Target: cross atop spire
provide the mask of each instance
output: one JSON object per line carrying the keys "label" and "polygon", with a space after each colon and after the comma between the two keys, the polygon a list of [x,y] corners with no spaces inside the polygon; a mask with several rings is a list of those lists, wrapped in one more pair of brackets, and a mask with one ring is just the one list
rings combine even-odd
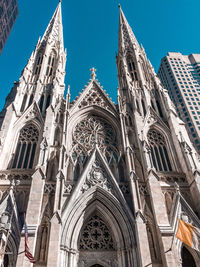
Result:
{"label": "cross atop spire", "polygon": [[47,43],[55,42],[56,44],[60,43],[60,47],[64,47],[63,40],[63,33],[62,22],[61,5],[61,0],[59,0],[58,6],[57,7],[52,17],[44,34],[42,38],[42,42],[49,42]]}
{"label": "cross atop spire", "polygon": [[131,46],[132,45],[136,45],[136,47],[140,47],[134,34],[122,10],[120,5],[118,5],[119,9],[119,51],[120,51],[122,47],[127,48]]}
{"label": "cross atop spire", "polygon": [[91,78],[94,80],[96,77],[96,72],[95,74],[96,70],[94,67],[89,70],[93,73],[91,73]]}

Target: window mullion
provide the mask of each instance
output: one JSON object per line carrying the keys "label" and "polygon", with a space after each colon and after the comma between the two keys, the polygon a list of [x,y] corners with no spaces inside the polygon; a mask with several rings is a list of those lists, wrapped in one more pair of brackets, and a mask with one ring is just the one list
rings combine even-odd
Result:
{"label": "window mullion", "polygon": [[23,157],[21,168],[24,168],[24,164],[25,160],[28,147],[28,146],[27,142],[24,142],[26,145]]}
{"label": "window mullion", "polygon": [[31,145],[29,157],[27,163],[27,168],[29,168],[29,166],[31,158],[33,147],[33,143],[31,141]]}
{"label": "window mullion", "polygon": [[20,143],[20,148],[17,161],[16,162],[16,168],[18,168],[19,161],[21,154],[23,143],[22,142],[18,142]]}

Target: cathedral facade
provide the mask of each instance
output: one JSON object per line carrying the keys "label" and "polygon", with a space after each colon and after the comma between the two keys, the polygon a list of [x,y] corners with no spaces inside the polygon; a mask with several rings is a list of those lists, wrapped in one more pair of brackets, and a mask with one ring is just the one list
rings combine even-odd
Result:
{"label": "cathedral facade", "polygon": [[[46,266],[51,267],[88,267],[191,266],[200,266],[200,256],[196,251],[181,243],[175,236],[179,217],[200,228],[198,216],[200,212],[200,158],[189,138],[183,122],[178,116],[167,92],[162,85],[145,53],[144,48],[139,45],[120,7],[119,10],[119,34],[117,64],[119,85],[118,89],[118,105],[114,104],[107,95],[96,78],[95,69],[91,68],[91,78],[83,91],[74,101],[70,102],[70,88],[64,98],[66,53],[64,49],[61,12],[60,2],[41,40],[39,40],[19,80],[15,84],[7,98],[0,119],[0,198],[0,213],[1,249],[6,248],[0,260],[1,266],[34,267]],[[36,261],[32,264],[24,254],[25,231],[24,226],[25,220],[28,228],[28,246]]]}

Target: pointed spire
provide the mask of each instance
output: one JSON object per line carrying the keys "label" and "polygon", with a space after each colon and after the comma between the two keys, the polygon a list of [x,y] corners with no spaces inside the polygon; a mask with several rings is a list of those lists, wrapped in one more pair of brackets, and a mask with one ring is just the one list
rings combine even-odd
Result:
{"label": "pointed spire", "polygon": [[122,48],[127,48],[133,45],[136,45],[139,49],[140,47],[136,38],[122,10],[120,4],[119,6],[119,44],[118,42],[119,47],[119,51],[121,51]]}
{"label": "pointed spire", "polygon": [[61,1],[59,1],[59,3],[52,17],[44,34],[42,38],[41,42],[48,42],[55,41],[60,43],[60,47],[64,48],[63,39],[63,33],[62,20],[61,5]]}

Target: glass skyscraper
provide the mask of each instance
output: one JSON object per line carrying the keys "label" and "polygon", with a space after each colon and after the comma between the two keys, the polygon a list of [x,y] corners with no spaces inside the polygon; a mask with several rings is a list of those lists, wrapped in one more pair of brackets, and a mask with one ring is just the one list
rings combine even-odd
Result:
{"label": "glass skyscraper", "polygon": [[172,100],[176,107],[178,113],[181,119],[185,122],[190,136],[192,141],[199,152],[200,152],[200,54],[183,55],[180,53],[169,52],[162,60],[158,71],[158,75],[165,88],[167,89]]}
{"label": "glass skyscraper", "polygon": [[17,17],[18,13],[18,7],[17,0],[0,0],[0,55],[6,42],[13,26]]}

